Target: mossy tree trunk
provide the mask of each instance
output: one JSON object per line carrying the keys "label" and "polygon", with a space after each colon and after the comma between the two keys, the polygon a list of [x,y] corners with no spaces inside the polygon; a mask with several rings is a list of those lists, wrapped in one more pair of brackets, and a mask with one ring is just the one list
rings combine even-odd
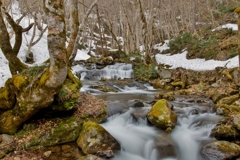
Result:
{"label": "mossy tree trunk", "polygon": [[238,15],[238,37],[239,35],[238,40],[238,49],[239,63],[239,68],[240,66],[240,7],[236,8],[234,12]]}
{"label": "mossy tree trunk", "polygon": [[[11,79],[6,82],[5,88],[7,88],[14,91],[16,95],[16,102],[12,109],[0,113],[0,133],[14,134],[23,123],[27,120],[33,115],[41,109],[47,107],[52,103],[54,99],[54,95],[58,93],[62,86],[66,78],[67,74],[67,66],[68,62],[67,57],[67,51],[65,46],[66,36],[64,14],[63,0],[44,0],[44,8],[46,13],[48,17],[48,46],[50,58],[50,64],[48,68],[32,82],[29,82],[26,77],[20,75],[16,75]],[[3,23],[0,24],[3,25]]]}

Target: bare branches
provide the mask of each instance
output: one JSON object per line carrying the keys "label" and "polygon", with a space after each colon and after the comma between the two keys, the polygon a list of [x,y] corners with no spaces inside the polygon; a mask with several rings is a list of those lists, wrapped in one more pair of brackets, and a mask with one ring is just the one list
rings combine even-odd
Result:
{"label": "bare branches", "polygon": [[83,28],[85,25],[85,23],[92,10],[96,4],[97,4],[98,0],[95,0],[88,9],[86,14],[83,19],[80,26],[79,27],[78,33],[76,38],[75,40],[74,47],[70,56],[69,61],[69,66],[71,66],[77,53],[77,49],[78,43],[80,39]]}

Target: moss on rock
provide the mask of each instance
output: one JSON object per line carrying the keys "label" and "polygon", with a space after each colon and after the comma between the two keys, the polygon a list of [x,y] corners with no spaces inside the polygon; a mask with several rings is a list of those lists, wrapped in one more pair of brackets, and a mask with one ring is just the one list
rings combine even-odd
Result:
{"label": "moss on rock", "polygon": [[148,112],[147,117],[150,122],[161,129],[165,130],[170,131],[175,127],[177,121],[177,117],[175,113],[171,110],[170,105],[168,101],[164,99],[162,99],[160,100],[152,106],[151,110]]}
{"label": "moss on rock", "polygon": [[120,145],[115,138],[108,133],[102,126],[94,122],[88,121],[83,124],[83,127],[78,139],[77,138],[77,143],[78,145],[82,150],[85,154],[95,154],[99,151],[110,150],[118,150],[120,149]]}

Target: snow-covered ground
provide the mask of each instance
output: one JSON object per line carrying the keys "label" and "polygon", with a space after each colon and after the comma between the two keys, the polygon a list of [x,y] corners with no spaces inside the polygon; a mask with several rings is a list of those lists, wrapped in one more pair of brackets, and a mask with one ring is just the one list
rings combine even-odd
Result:
{"label": "snow-covered ground", "polygon": [[[203,59],[194,59],[190,60],[186,59],[186,57],[187,51],[183,51],[183,52],[178,54],[172,55],[164,55],[158,54],[156,55],[156,59],[159,64],[163,64],[170,65],[172,69],[179,67],[180,67],[193,70],[213,70],[215,67],[222,66],[222,67],[226,65],[226,67],[230,68],[238,66],[238,57],[235,57],[226,61],[220,61],[210,60],[206,61]],[[31,51],[33,52],[34,58],[35,63],[30,65],[39,65],[43,62],[48,59],[49,55],[48,53],[47,40],[47,32],[45,32],[42,38],[37,44],[32,47]],[[1,50],[0,51],[0,87],[4,85],[6,80],[12,76],[9,70],[8,63]],[[32,36],[33,28],[27,33],[25,33],[24,32],[22,45],[20,50],[18,56],[22,61],[24,61],[26,57],[27,45],[30,40]],[[75,60],[84,60],[89,58],[90,56],[86,53],[89,51],[85,50],[78,50]],[[165,41],[165,43],[160,45],[161,44],[155,45],[155,49],[162,51],[168,48],[168,45],[169,41]],[[237,24],[226,24],[215,29],[228,28],[232,28],[233,30],[237,30]],[[30,19],[26,18],[21,21],[21,26],[25,27],[29,25],[29,20]],[[14,44],[14,36],[11,40],[11,43]],[[37,31],[36,39],[39,34],[39,31]],[[17,10],[17,8],[14,9]]]}

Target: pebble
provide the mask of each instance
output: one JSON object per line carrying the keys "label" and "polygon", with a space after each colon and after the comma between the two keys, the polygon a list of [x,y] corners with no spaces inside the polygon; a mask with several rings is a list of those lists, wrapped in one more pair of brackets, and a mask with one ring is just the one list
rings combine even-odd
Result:
{"label": "pebble", "polygon": [[47,151],[43,153],[46,158],[50,157],[50,156],[52,152],[53,151]]}

